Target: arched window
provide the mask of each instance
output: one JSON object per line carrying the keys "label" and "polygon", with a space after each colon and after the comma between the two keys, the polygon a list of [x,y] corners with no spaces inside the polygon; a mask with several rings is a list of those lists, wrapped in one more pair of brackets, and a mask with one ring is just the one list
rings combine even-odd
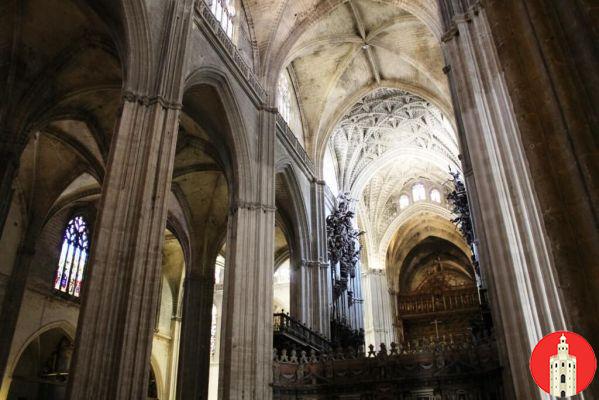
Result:
{"label": "arched window", "polygon": [[441,201],[441,197],[440,193],[437,189],[433,189],[430,193],[430,198],[432,202],[440,203]]}
{"label": "arched window", "polygon": [[410,201],[408,196],[404,194],[405,195],[401,195],[399,199],[399,204],[400,210],[402,210],[409,206]]}
{"label": "arched window", "polygon": [[291,118],[291,98],[290,83],[286,73],[285,72],[281,74],[278,82],[277,91],[277,107],[280,114],[288,124]]}
{"label": "arched window", "polygon": [[220,22],[221,26],[226,33],[228,37],[232,39],[233,35],[233,24],[235,13],[234,0],[212,0],[211,11],[215,15],[216,19]]}
{"label": "arched window", "polygon": [[412,188],[412,194],[413,200],[414,202],[424,200],[426,199],[425,188],[423,184],[419,183],[415,184]]}
{"label": "arched window", "polygon": [[76,216],[69,221],[64,232],[62,246],[54,283],[54,289],[63,293],[76,297],[80,296],[81,286],[89,253],[89,233],[87,224],[85,220],[82,216]]}
{"label": "arched window", "polygon": [[210,349],[210,355],[214,355],[216,351],[216,344],[217,322],[217,309],[215,305],[213,303],[212,312],[211,326]]}
{"label": "arched window", "polygon": [[565,375],[566,374],[562,374],[561,377],[561,383],[565,383],[566,382]]}

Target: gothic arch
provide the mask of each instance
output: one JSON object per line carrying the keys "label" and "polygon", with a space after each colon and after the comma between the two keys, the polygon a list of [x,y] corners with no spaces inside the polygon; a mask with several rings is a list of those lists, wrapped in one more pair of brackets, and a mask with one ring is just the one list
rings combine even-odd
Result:
{"label": "gothic arch", "polygon": [[158,398],[159,399],[165,398],[165,376],[163,376],[163,372],[160,367],[159,363],[157,360],[157,355],[152,351],[149,368],[151,368],[155,379],[157,388]]}
{"label": "gothic arch", "polygon": [[52,330],[57,329],[61,331],[69,339],[74,342],[75,338],[76,328],[72,324],[72,323],[66,320],[55,320],[57,321],[50,322],[44,325],[33,332],[24,340],[17,350],[8,361],[4,376],[4,380],[0,382],[1,383],[0,390],[0,397],[5,398],[8,394],[10,387],[10,380],[18,363],[28,346],[37,338],[43,334]]}
{"label": "gothic arch", "polygon": [[307,258],[309,250],[309,224],[307,211],[305,205],[305,201],[294,168],[289,164],[276,166],[276,179],[280,177],[281,183],[281,189],[286,191],[290,197],[291,202],[289,211],[291,211],[287,217],[291,219],[290,224],[294,231],[294,235],[298,243],[294,246],[297,252],[298,262]]}
{"label": "gothic arch", "polygon": [[252,162],[248,139],[248,132],[241,114],[239,105],[227,75],[213,67],[204,66],[197,69],[188,75],[185,81],[185,93],[201,85],[207,85],[216,90],[223,105],[223,109],[227,112],[225,117],[230,131],[224,132],[229,149],[229,155],[231,159],[230,172],[228,178],[231,191],[230,198],[232,202],[249,199],[254,182],[254,176],[251,172],[254,166]]}
{"label": "gothic arch", "polygon": [[[409,219],[405,219],[403,223],[399,224],[393,235],[397,239],[393,246],[388,242],[384,255],[387,264],[389,262],[387,277],[391,288],[398,288],[401,269],[405,259],[412,249],[427,239],[433,237],[441,239],[450,243],[466,255],[471,254],[471,250],[467,245],[455,226],[448,219],[421,210],[412,215]],[[426,226],[425,230],[421,226]]]}
{"label": "gothic arch", "polygon": [[124,17],[125,42],[123,51],[127,56],[124,65],[125,88],[129,90],[137,91],[141,93],[146,93],[151,89],[150,84],[155,57],[152,45],[152,37],[146,2],[142,0],[121,0]]}
{"label": "gothic arch", "polygon": [[424,213],[430,212],[436,214],[440,217],[449,221],[454,215],[444,207],[430,203],[424,202],[419,202],[412,205],[402,212],[398,214],[396,218],[390,223],[380,241],[377,253],[379,257],[384,257],[379,261],[382,261],[387,252],[390,243],[393,237],[402,225],[413,219],[417,219]]}
{"label": "gothic arch", "polygon": [[[457,273],[473,283],[475,282],[474,270],[467,254],[454,243],[450,241],[432,234],[421,240],[406,254],[398,271],[399,272],[398,283],[396,289],[398,293],[407,293],[410,282],[418,268],[429,262],[436,257],[442,255],[444,264],[447,269]],[[423,259],[422,254],[428,254]],[[421,259],[415,260],[416,256]],[[434,252],[430,251],[434,247]]]}

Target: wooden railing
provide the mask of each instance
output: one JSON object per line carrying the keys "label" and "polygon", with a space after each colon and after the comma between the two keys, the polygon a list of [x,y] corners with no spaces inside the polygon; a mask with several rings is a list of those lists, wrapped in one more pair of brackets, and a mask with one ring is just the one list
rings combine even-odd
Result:
{"label": "wooden railing", "polygon": [[465,288],[446,291],[441,294],[426,294],[398,295],[398,315],[404,316],[435,313],[439,312],[454,311],[479,308],[480,304],[477,288]]}
{"label": "wooden railing", "polygon": [[[347,347],[328,352],[321,352],[279,348],[273,350],[273,400],[305,398],[400,399],[432,398],[431,382],[437,387],[434,391],[445,399],[501,399],[501,370],[495,340],[491,334],[477,337],[464,337],[459,340],[448,341],[443,339],[417,346],[391,344],[387,346],[381,344],[379,349],[369,345],[369,351],[362,346],[358,348]],[[421,397],[422,393],[430,393],[430,397]],[[379,397],[380,392],[386,395]]]}
{"label": "wooden railing", "polygon": [[320,334],[312,330],[299,321],[284,313],[275,313],[273,316],[273,326],[274,334],[284,335],[301,345],[309,347],[319,351],[325,351],[331,349],[331,345],[327,338]]}

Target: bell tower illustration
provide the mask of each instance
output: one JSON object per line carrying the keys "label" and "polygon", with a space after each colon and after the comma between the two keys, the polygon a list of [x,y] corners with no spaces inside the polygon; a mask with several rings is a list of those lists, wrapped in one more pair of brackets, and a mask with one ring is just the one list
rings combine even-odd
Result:
{"label": "bell tower illustration", "polygon": [[557,354],[552,356],[550,359],[550,381],[551,395],[559,397],[568,397],[576,394],[576,357],[569,354],[569,346],[567,343],[565,335],[561,334],[560,341],[557,347]]}

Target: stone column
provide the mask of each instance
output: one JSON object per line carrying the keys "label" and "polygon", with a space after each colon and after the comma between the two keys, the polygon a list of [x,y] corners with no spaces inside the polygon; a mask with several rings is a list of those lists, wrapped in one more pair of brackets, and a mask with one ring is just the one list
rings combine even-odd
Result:
{"label": "stone column", "polygon": [[272,316],[274,231],[274,207],[245,204],[235,205],[230,218],[230,228],[227,246],[223,301],[223,316],[221,332],[221,353],[222,367],[219,371],[219,399],[231,399],[266,400],[272,398],[271,377],[272,346],[273,334]]}
{"label": "stone column", "polygon": [[[172,326],[171,331],[172,342],[169,362],[168,377],[168,399],[176,399],[176,397],[178,370],[179,352],[181,340],[181,328],[183,301],[185,280],[179,287],[179,296],[177,300],[177,305],[176,314],[172,316],[171,321]],[[183,279],[185,279],[184,275]]]}
{"label": "stone column", "polygon": [[99,217],[95,229],[87,279],[84,287],[82,309],[79,319],[74,360],[69,382],[70,399],[84,399],[141,398],[146,395],[155,311],[159,297],[161,251],[166,223],[167,202],[172,173],[179,113],[178,108],[168,108],[158,102],[146,106],[131,98],[124,101],[122,116],[113,143],[107,176],[103,188]]}
{"label": "stone column", "polygon": [[311,249],[312,255],[312,280],[313,284],[312,291],[312,327],[326,336],[330,338],[330,312],[332,299],[327,250],[326,227],[326,218],[324,200],[324,190],[325,182],[321,180],[314,180],[311,185],[312,233]]}
{"label": "stone column", "polygon": [[465,141],[472,165],[473,176],[467,180],[475,183],[475,199],[482,212],[475,212],[477,233],[480,241],[480,265],[486,272],[495,321],[499,326],[498,334],[504,343],[509,343],[505,351],[511,379],[506,379],[506,385],[513,383],[513,393],[507,393],[508,398],[549,398],[534,383],[530,377],[528,366],[529,355],[533,347],[545,333],[568,327],[556,281],[555,268],[546,239],[545,231],[523,148],[520,133],[487,20],[485,10],[475,1],[468,9],[455,9],[456,2],[440,1],[448,29],[443,38],[443,50],[448,63],[446,67],[463,122]]}
{"label": "stone column", "polygon": [[290,263],[290,309],[285,311],[290,313],[291,316],[309,325],[311,324],[311,286],[311,262],[303,260],[298,264]]}
{"label": "stone column", "polygon": [[168,195],[170,191],[182,94],[187,41],[191,30],[194,0],[174,0],[166,5],[167,15],[162,43],[158,46],[161,51],[152,82],[147,89],[151,95],[126,92],[121,114],[112,142],[94,235],[86,283],[83,288],[81,312],[79,318],[75,348],[68,387],[69,399],[141,399],[146,397],[156,308],[158,303],[162,247],[166,225]]}
{"label": "stone column", "polygon": [[223,231],[223,227],[211,222],[210,218],[200,219],[192,213],[194,219],[192,230],[195,234],[192,239],[191,260],[185,280],[183,299],[183,315],[178,367],[177,386],[177,399],[208,399],[210,360],[210,332],[215,281],[215,265],[219,249],[219,233]]}
{"label": "stone column", "polygon": [[272,313],[274,252],[275,202],[274,147],[275,141],[275,114],[270,110],[263,110],[260,115],[260,131],[255,166],[256,182],[242,182],[239,189],[240,197],[232,203],[228,224],[227,249],[223,298],[223,313],[220,350],[222,366],[219,370],[219,400],[268,400],[272,398],[272,363],[273,329]]}
{"label": "stone column", "polygon": [[365,334],[365,339],[366,345],[373,344],[377,347],[380,343],[384,343],[388,346],[393,342],[397,341],[395,335],[393,323],[394,319],[394,315],[386,275],[384,270],[372,269],[367,269],[362,275],[362,284],[364,296]]}
{"label": "stone column", "polygon": [[185,278],[183,317],[179,355],[177,383],[177,398],[184,399],[208,399],[208,392],[210,357],[210,331],[212,312],[214,285],[214,269],[206,268],[206,273],[196,273],[192,272]]}

